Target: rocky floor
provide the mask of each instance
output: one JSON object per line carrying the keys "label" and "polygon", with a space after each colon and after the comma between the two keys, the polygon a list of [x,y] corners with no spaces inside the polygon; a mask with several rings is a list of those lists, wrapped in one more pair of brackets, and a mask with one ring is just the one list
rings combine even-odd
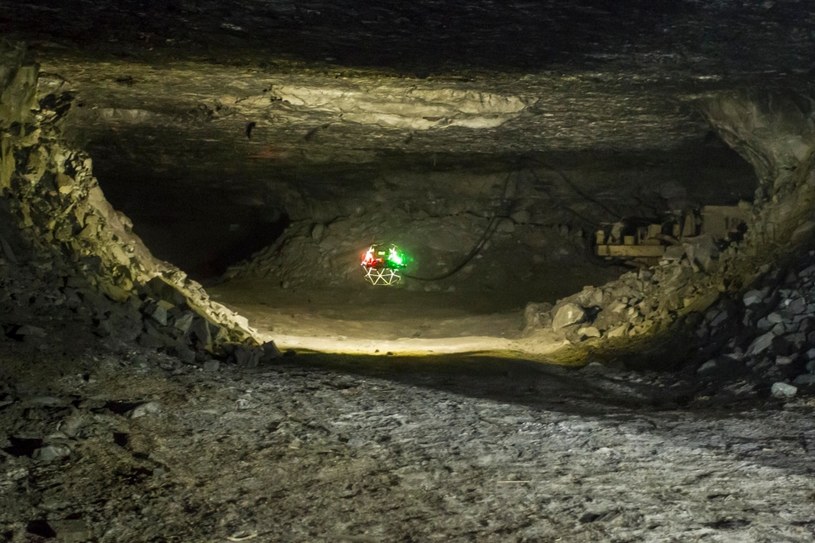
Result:
{"label": "rocky floor", "polygon": [[0,540],[81,542],[218,541],[811,541],[815,534],[815,437],[812,398],[798,397],[785,403],[754,394],[721,404],[697,393],[693,380],[678,375],[634,373],[593,364],[580,371],[468,356],[430,358],[285,356],[279,363],[249,370],[210,362],[203,368],[153,353],[92,341],[60,342],[57,337],[0,342]]}

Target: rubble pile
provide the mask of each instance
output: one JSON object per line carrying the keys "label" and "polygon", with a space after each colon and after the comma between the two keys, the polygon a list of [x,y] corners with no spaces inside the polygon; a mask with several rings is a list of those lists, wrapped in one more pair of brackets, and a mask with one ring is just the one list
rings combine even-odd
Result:
{"label": "rubble pile", "polygon": [[[684,240],[679,258],[665,259],[658,265],[628,273],[601,287],[587,286],[580,292],[551,304],[529,304],[526,309],[526,335],[533,340],[538,336],[542,341],[565,340],[567,345],[598,346],[604,342],[619,342],[647,334],[654,335],[660,332],[685,333],[684,325],[702,314],[713,329],[733,326],[732,322],[743,321],[743,333],[752,342],[738,336],[730,346],[738,356],[747,356],[760,372],[767,366],[754,357],[766,351],[769,361],[781,356],[785,371],[766,373],[781,378],[791,372],[802,372],[808,359],[808,319],[804,313],[815,308],[809,304],[808,267],[799,276],[802,284],[792,281],[762,283],[784,258],[810,246],[815,224],[811,217],[815,201],[815,175],[811,163],[815,142],[811,120],[813,113],[812,101],[799,97],[768,94],[718,97],[708,103],[709,120],[746,159],[755,165],[760,184],[746,224],[747,230],[742,241],[725,246],[704,236]],[[718,300],[751,288],[743,301],[748,308],[744,315],[709,308]],[[708,330],[697,337],[703,347],[715,331]],[[798,382],[807,382],[811,378],[805,375]],[[764,128],[756,133],[752,128],[758,125]]]}
{"label": "rubble pile", "polygon": [[[84,153],[68,148],[61,141],[61,121],[71,105],[72,95],[57,85],[39,81],[37,66],[24,63],[24,48],[5,45],[0,50],[0,127],[4,130],[0,150],[0,190],[4,196],[2,230],[12,241],[3,241],[3,281],[17,286],[5,292],[6,302],[14,305],[16,314],[62,306],[93,321],[95,333],[103,336],[115,333],[126,339],[134,339],[146,346],[160,348],[187,360],[215,355],[222,356],[249,351],[257,343],[245,319],[211,301],[199,285],[168,263],[155,259],[133,231],[129,219],[110,207],[93,175],[91,159]],[[4,322],[4,328],[18,335],[22,322]],[[35,271],[30,281],[22,279]]]}
{"label": "rubble pile", "polygon": [[[805,240],[798,237],[799,230],[793,230],[789,247],[777,242],[769,243],[757,233],[761,219],[778,214],[779,204],[768,204],[750,223],[754,229],[745,242],[719,248],[704,239],[686,242],[681,260],[664,260],[658,265],[629,272],[600,287],[586,286],[579,292],[554,303],[529,303],[525,312],[525,335],[532,340],[538,337],[543,341],[566,340],[567,345],[599,346],[604,342],[624,342],[629,339],[666,332],[686,334],[685,323],[694,323],[700,315],[704,315],[705,322],[716,330],[724,326],[725,334],[734,334],[733,323],[742,322],[746,330],[751,330],[751,324],[763,331],[763,339],[753,347],[753,355],[766,349],[773,343],[773,335],[796,334],[782,343],[780,356],[803,355],[808,348],[806,331],[797,328],[807,312],[815,308],[804,293],[809,290],[808,284],[781,286],[780,279],[769,270],[778,270],[776,259]],[[745,316],[733,309],[730,295],[749,288],[744,305],[762,304],[748,311]],[[701,348],[717,345],[709,336],[717,335],[709,330],[697,337]],[[806,182],[790,198],[805,202],[806,198],[796,198],[811,191],[814,184]],[[771,317],[773,322],[759,320],[773,313],[773,307],[782,302],[787,304]],[[807,267],[800,275],[802,282],[815,272]],[[780,315],[789,315],[791,322],[786,322]]]}
{"label": "rubble pile", "polygon": [[704,381],[719,381],[723,378],[730,378],[743,388],[770,387],[773,395],[782,398],[794,396],[800,388],[812,390],[815,386],[815,296],[815,251],[810,251],[786,271],[780,270],[767,271],[760,281],[740,296],[723,299],[707,311],[696,332],[701,344],[707,346],[705,350],[711,357],[698,366],[697,375]]}
{"label": "rubble pile", "polygon": [[[560,300],[555,303],[529,303],[525,309],[526,335],[533,336],[543,333],[548,336],[555,335],[575,343],[596,338],[615,339],[640,336],[658,331],[675,322],[680,317],[705,308],[714,301],[724,289],[724,271],[733,261],[740,249],[736,246],[728,247],[720,253],[699,250],[710,245],[705,241],[698,243],[688,242],[681,260],[665,260],[659,265],[624,273],[619,278],[600,287],[586,286],[578,293]],[[706,262],[708,272],[704,271],[698,262]]]}

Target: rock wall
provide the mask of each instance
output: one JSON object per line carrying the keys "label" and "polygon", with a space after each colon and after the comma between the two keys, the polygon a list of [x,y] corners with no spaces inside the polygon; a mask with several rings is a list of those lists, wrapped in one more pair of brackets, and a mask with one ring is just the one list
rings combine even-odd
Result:
{"label": "rock wall", "polygon": [[[600,287],[589,287],[554,304],[530,304],[526,310],[527,334],[531,341],[549,342],[566,339],[572,344],[557,356],[565,358],[602,349],[613,352],[615,348],[642,350],[643,344],[634,339],[647,336],[658,342],[680,335],[685,343],[676,356],[690,356],[710,339],[710,330],[702,334],[694,327],[720,297],[741,293],[783,262],[809,247],[815,227],[815,174],[812,167],[815,148],[815,129],[811,99],[794,93],[770,93],[746,92],[713,96],[700,104],[712,126],[755,167],[760,180],[744,240],[727,246],[702,236],[684,244],[682,257],[650,268],[625,274],[618,279]],[[795,350],[805,349],[805,342],[792,342]],[[756,319],[747,322],[758,326]]]}
{"label": "rock wall", "polygon": [[707,311],[694,333],[702,346],[696,367],[696,374],[701,382],[708,385],[709,395],[731,395],[760,392],[768,388],[772,395],[783,399],[794,396],[800,388],[815,389],[815,275],[815,251],[809,250],[784,263],[782,267],[764,267],[766,271],[750,290],[724,297]]}
{"label": "rock wall", "polygon": [[[261,251],[246,262],[235,266],[225,275],[229,278],[246,276],[266,277],[295,286],[314,286],[315,275],[321,278],[320,285],[349,287],[359,283],[361,256],[370,243],[387,241],[396,243],[409,252],[412,261],[407,273],[424,277],[443,275],[459,263],[480,239],[492,222],[492,217],[473,214],[456,214],[418,219],[413,214],[400,210],[374,212],[361,216],[337,219],[327,224],[303,221],[291,225],[277,243]],[[516,222],[509,218],[496,219],[491,229],[488,246],[481,252],[484,257],[462,273],[456,275],[457,285],[477,276],[496,277],[506,270],[506,258],[513,258],[526,264],[514,266],[519,274],[532,273],[535,261],[556,264],[562,260],[573,262],[586,256],[586,242],[583,231],[564,225],[547,227]]]}
{"label": "rock wall", "polygon": [[7,275],[11,264],[43,276],[44,281],[62,286],[60,295],[66,299],[78,298],[77,306],[86,306],[100,335],[115,333],[130,336],[146,346],[164,349],[191,361],[200,356],[238,354],[238,358],[257,360],[261,354],[247,354],[257,343],[245,319],[211,301],[199,285],[189,280],[181,270],[154,258],[139,238],[132,233],[130,220],[110,206],[92,174],[92,160],[84,153],[62,144],[60,125],[63,116],[70,107],[71,95],[56,88],[38,88],[38,70],[36,65],[26,62],[23,47],[0,44],[0,190],[4,197],[1,222],[13,240],[3,242]]}
{"label": "rock wall", "polygon": [[752,90],[720,94],[707,99],[702,103],[702,109],[708,121],[722,138],[751,164],[757,173],[761,184],[757,193],[758,200],[779,196],[780,192],[793,190],[808,173],[806,167],[809,163],[815,146],[815,130],[813,126],[813,111],[815,107],[812,98],[790,90],[763,92]]}

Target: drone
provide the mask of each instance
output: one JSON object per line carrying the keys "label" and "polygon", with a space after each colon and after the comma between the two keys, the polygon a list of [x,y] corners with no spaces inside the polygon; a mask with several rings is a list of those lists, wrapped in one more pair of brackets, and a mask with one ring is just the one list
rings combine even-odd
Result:
{"label": "drone", "polygon": [[394,244],[373,243],[363,255],[361,265],[365,273],[365,279],[375,286],[392,286],[400,283],[404,274],[400,273],[407,265],[410,259]]}

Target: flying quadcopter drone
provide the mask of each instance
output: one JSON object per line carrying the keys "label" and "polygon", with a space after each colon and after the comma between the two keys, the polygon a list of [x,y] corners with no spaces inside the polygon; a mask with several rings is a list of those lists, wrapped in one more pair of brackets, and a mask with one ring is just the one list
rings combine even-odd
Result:
{"label": "flying quadcopter drone", "polygon": [[420,281],[439,281],[451,277],[462,270],[485,246],[497,229],[499,219],[507,217],[508,208],[511,202],[509,195],[510,179],[513,172],[510,171],[504,179],[501,200],[501,206],[493,211],[486,226],[478,239],[469,251],[457,265],[437,275],[429,277],[409,274],[404,271],[406,267],[413,259],[408,256],[394,244],[374,243],[363,253],[361,265],[365,273],[364,278],[373,285],[391,286],[400,283],[403,277]]}
{"label": "flying quadcopter drone", "polygon": [[410,259],[394,244],[373,243],[364,254],[361,265],[365,273],[365,279],[373,285],[391,286],[399,283],[403,275],[399,273],[405,268]]}

